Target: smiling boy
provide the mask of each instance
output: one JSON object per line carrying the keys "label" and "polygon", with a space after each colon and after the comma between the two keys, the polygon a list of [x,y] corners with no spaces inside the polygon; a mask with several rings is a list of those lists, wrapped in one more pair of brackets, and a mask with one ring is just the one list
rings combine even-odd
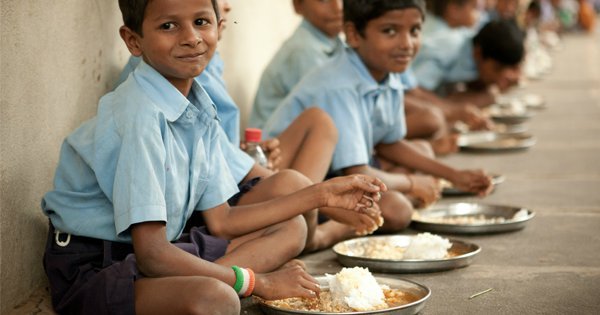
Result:
{"label": "smiling boy", "polygon": [[[100,100],[97,115],[69,135],[63,144],[52,190],[43,196],[42,209],[51,221],[44,259],[44,267],[49,280],[54,308],[60,314],[238,314],[240,310],[239,296],[257,295],[269,299],[295,296],[314,297],[319,288],[315,280],[299,266],[283,266],[303,250],[306,239],[306,224],[299,215],[319,207],[335,207],[355,212],[374,206],[385,187],[379,180],[365,176],[355,176],[311,186],[290,195],[256,205],[229,207],[226,200],[238,191],[220,148],[222,134],[212,101],[194,78],[202,72],[214,53],[217,39],[218,15],[216,0],[120,0],[119,4],[125,25],[120,28],[120,34],[132,55],[143,57],[143,61],[123,84]],[[186,222],[195,215],[202,215],[207,225],[186,228]]]}
{"label": "smiling boy", "polygon": [[380,205],[385,222],[381,230],[395,231],[405,228],[410,222],[413,207],[406,195],[425,206],[440,197],[436,179],[428,175],[402,174],[391,171],[386,172],[376,168],[373,157],[375,153],[397,165],[447,179],[466,190],[485,195],[490,191],[490,178],[481,171],[459,171],[420,154],[403,140],[406,132],[403,102],[403,88],[399,74],[407,68],[419,48],[420,30],[424,15],[424,2],[419,0],[345,0],[344,5],[344,29],[348,46],[341,55],[304,77],[269,120],[265,128],[271,136],[277,135],[295,117],[308,108],[318,106],[327,112],[333,119],[339,132],[339,137],[330,168],[333,174],[375,174],[388,185],[389,191],[383,195]]}

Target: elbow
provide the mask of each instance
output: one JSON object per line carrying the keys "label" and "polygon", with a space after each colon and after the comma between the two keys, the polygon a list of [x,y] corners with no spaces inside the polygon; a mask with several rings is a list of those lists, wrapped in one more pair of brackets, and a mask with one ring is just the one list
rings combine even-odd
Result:
{"label": "elbow", "polygon": [[230,240],[236,237],[237,236],[230,232],[232,231],[231,227],[226,224],[220,224],[220,222],[218,223],[212,224],[208,226],[207,227],[211,235],[220,238]]}
{"label": "elbow", "polygon": [[162,274],[161,269],[161,265],[160,261],[166,257],[163,253],[162,255],[162,251],[158,246],[140,251],[136,250],[135,253],[136,259],[136,263],[138,268],[143,275],[147,277],[158,277]]}

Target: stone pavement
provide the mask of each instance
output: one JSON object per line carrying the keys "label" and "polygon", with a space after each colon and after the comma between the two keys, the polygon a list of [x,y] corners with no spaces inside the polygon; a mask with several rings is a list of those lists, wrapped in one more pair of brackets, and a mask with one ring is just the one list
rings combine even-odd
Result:
{"label": "stone pavement", "polygon": [[[472,198],[452,198],[441,202],[472,200],[493,204],[524,206],[536,212],[536,216],[523,230],[511,233],[479,236],[452,236],[479,245],[483,248],[472,265],[464,268],[440,273],[392,275],[418,282],[432,289],[432,295],[426,304],[422,314],[600,314],[600,35],[588,36],[573,34],[564,38],[562,50],[554,52],[554,70],[540,81],[530,82],[525,91],[543,95],[547,101],[547,109],[538,112],[528,124],[529,129],[538,139],[537,145],[526,151],[499,154],[463,153],[444,158],[447,163],[462,168],[484,168],[489,171],[506,175],[507,179],[493,194],[483,200]],[[301,257],[313,274],[336,273],[341,267],[331,249]],[[29,301],[9,314],[52,314],[48,296],[43,289],[36,292]],[[242,314],[262,314],[257,306],[245,299]],[[467,297],[490,288],[494,290],[473,299]]]}

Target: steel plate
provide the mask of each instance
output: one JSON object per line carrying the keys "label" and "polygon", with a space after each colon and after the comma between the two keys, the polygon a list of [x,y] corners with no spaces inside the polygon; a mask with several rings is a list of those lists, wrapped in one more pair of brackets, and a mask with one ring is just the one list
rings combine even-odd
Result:
{"label": "steel plate", "polygon": [[458,144],[461,150],[470,151],[493,152],[507,151],[522,150],[527,149],[535,145],[536,141],[535,137],[527,133],[513,134],[499,134],[492,132],[479,132],[475,133],[472,133],[460,135],[458,140]]}
{"label": "steel plate", "polygon": [[338,261],[343,265],[349,267],[359,266],[368,268],[372,270],[387,273],[417,273],[434,272],[459,268],[469,265],[477,254],[481,251],[481,248],[477,245],[460,241],[455,239],[449,239],[453,246],[448,250],[454,257],[432,260],[403,260],[381,259],[369,258],[360,256],[360,249],[374,241],[381,240],[392,243],[396,246],[401,247],[408,247],[412,236],[408,235],[392,235],[390,236],[375,236],[358,238],[340,242],[333,247],[333,251],[336,253]]}
{"label": "steel plate", "polygon": [[[419,300],[406,304],[386,309],[374,311],[348,312],[337,313],[321,312],[298,311],[280,308],[269,305],[260,300],[258,302],[261,308],[265,314],[281,315],[298,314],[317,314],[322,315],[357,314],[388,314],[411,315],[419,313],[423,309],[425,301],[431,296],[431,290],[427,287],[415,282],[403,279],[379,276],[374,276],[380,285],[384,284],[394,289],[399,289],[407,293],[415,295]],[[318,276],[314,278],[324,287],[326,283],[326,278],[323,276]]]}
{"label": "steel plate", "polygon": [[[490,205],[474,203],[451,203],[453,204],[436,205],[430,208],[419,211],[418,216],[414,216],[411,225],[415,228],[421,230],[438,233],[461,234],[480,234],[505,232],[523,229],[526,225],[536,214],[532,211],[521,207],[517,207],[497,205]],[[472,216],[475,215],[483,215],[487,217],[502,217],[506,219],[506,222],[496,223],[468,224],[458,224],[434,222],[435,219],[444,218]],[[527,216],[521,218],[513,219],[513,216],[521,210],[527,211]]]}

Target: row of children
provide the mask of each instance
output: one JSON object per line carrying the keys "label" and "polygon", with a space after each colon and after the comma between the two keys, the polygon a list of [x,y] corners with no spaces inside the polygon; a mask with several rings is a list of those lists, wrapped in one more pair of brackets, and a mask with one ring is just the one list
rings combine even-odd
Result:
{"label": "row of children", "polygon": [[[408,225],[414,208],[430,205],[440,197],[439,177],[452,182],[457,188],[484,196],[491,191],[491,179],[481,170],[459,170],[437,161],[428,142],[404,140],[410,132],[429,139],[439,150],[451,122],[463,121],[471,128],[490,128],[490,122],[478,109],[493,102],[492,87],[506,89],[516,83],[523,54],[522,35],[504,20],[490,22],[475,32],[477,0],[441,0],[424,2],[416,0],[293,0],[295,8],[305,19],[264,72],[250,123],[262,127],[271,138],[263,143],[270,160],[269,168],[260,166],[241,150],[239,110],[227,91],[222,78],[223,62],[215,50],[232,6],[225,0],[118,0],[124,23],[119,33],[132,55],[117,88],[100,99],[97,115],[69,135],[63,144],[52,190],[43,197],[42,208],[51,221],[43,263],[51,285],[53,305],[58,313],[128,314],[203,313],[239,313],[239,297],[253,294],[268,299],[296,296],[313,297],[320,291],[316,282],[294,258],[303,251],[319,250],[357,234],[399,231]],[[469,81],[465,90],[448,90],[446,85]],[[345,43],[338,37],[343,30]]]}

